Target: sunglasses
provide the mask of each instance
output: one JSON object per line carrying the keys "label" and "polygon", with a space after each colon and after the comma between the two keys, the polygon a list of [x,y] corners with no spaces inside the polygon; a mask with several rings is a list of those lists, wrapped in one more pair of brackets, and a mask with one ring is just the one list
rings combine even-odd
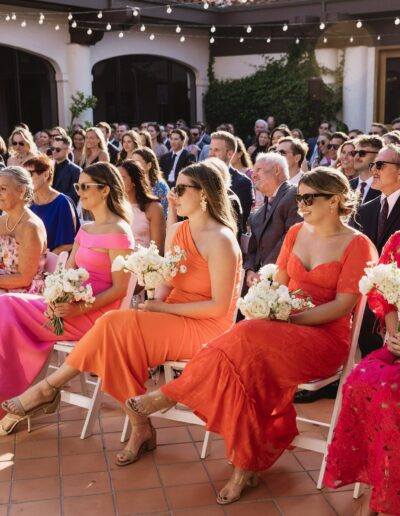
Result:
{"label": "sunglasses", "polygon": [[61,152],[62,150],[62,148],[54,147],[50,147],[51,152]]}
{"label": "sunglasses", "polygon": [[323,141],[318,141],[317,144],[318,146],[322,146],[326,144],[326,141],[322,140]]}
{"label": "sunglasses", "polygon": [[400,164],[399,162],[395,162],[379,160],[375,162],[369,164],[369,168],[370,170],[375,167],[377,170],[381,170],[387,164],[393,164],[399,166],[400,166]]}
{"label": "sunglasses", "polygon": [[73,185],[76,192],[79,193],[82,189],[82,192],[84,192],[88,190],[91,186],[104,187],[108,185],[96,183],[74,183]]}
{"label": "sunglasses", "polygon": [[380,137],[381,133],[379,132],[370,132],[367,134],[372,135],[379,135]]}
{"label": "sunglasses", "polygon": [[25,142],[23,141],[13,141],[12,144],[14,146],[21,146],[21,147],[25,146]]}
{"label": "sunglasses", "polygon": [[378,154],[379,151],[370,151],[362,149],[360,150],[354,150],[350,151],[350,155],[351,153],[352,157],[354,157],[358,154],[360,158],[366,157],[365,156],[369,153]]}
{"label": "sunglasses", "polygon": [[334,195],[333,194],[313,193],[308,193],[303,195],[297,194],[296,197],[296,201],[299,205],[302,201],[303,202],[305,206],[311,206],[313,203],[315,198],[320,197],[326,198],[330,198]]}
{"label": "sunglasses", "polygon": [[194,132],[190,133],[192,137],[193,136],[196,137],[201,135],[198,133],[192,133]]}
{"label": "sunglasses", "polygon": [[189,188],[200,189],[202,188],[196,185],[192,185],[180,184],[178,185],[177,185],[172,189],[175,194],[179,197],[181,197],[185,192],[186,188]]}
{"label": "sunglasses", "polygon": [[331,143],[327,145],[328,150],[329,149],[333,149],[338,150],[340,146],[339,144],[331,144]]}

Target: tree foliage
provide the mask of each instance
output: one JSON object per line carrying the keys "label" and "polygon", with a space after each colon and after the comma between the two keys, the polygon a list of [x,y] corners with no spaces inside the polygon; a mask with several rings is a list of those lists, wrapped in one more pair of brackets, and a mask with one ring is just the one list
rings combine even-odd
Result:
{"label": "tree foliage", "polygon": [[[265,65],[252,75],[236,80],[218,80],[214,77],[211,60],[208,74],[211,81],[205,97],[205,110],[207,120],[213,130],[220,123],[229,122],[233,123],[238,134],[244,136],[251,133],[256,119],[273,115],[278,123],[286,123],[290,128],[298,127],[308,136],[314,135],[321,119],[336,120],[337,113],[341,110],[341,71],[336,71],[336,85],[332,86],[322,82],[321,75],[329,71],[318,66],[313,49],[297,46],[292,47],[286,56],[278,60],[266,59]],[[315,84],[319,91],[313,98],[310,88],[311,81]]]}
{"label": "tree foliage", "polygon": [[75,121],[85,110],[90,109],[94,109],[96,106],[98,100],[95,96],[91,95],[86,96],[82,91],[77,91],[75,95],[71,95],[71,102],[69,110],[71,114],[71,119],[70,126],[72,127]]}

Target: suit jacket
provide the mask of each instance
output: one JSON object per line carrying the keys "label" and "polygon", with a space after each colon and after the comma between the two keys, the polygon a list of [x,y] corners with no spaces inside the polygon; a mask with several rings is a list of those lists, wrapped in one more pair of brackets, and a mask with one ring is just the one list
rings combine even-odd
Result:
{"label": "suit jacket", "polygon": [[119,152],[118,148],[110,142],[109,143],[108,141],[107,146],[108,153],[110,157],[110,162],[115,165],[117,161]]}
{"label": "suit jacket", "polygon": [[268,204],[266,203],[250,217],[251,236],[249,243],[248,252],[245,258],[243,267],[257,272],[262,266],[268,263],[275,263],[280,251],[285,236],[290,227],[302,220],[297,210],[298,208],[295,198],[297,191],[297,187],[286,181],[281,184],[272,204],[270,209],[267,213]]}
{"label": "suit jacket", "polygon": [[[179,157],[175,168],[175,172],[174,179],[172,183],[175,184],[178,175],[181,170],[187,166],[195,162],[196,160],[195,156],[190,153],[185,149],[183,149]],[[173,165],[173,151],[169,151],[160,158],[160,167],[164,175],[165,180],[171,185],[171,181],[168,181],[168,177],[172,169]]]}
{"label": "suit jacket", "polygon": [[74,188],[73,184],[78,182],[80,174],[82,170],[79,166],[76,165],[68,159],[67,159],[60,163],[61,164],[56,164],[54,171],[53,188],[58,191],[65,194],[73,200],[76,205],[79,200],[79,198]]}
{"label": "suit jacket", "polygon": [[[370,187],[364,200],[361,204],[364,204],[376,198],[376,197],[380,197],[381,193],[381,192],[377,190]],[[350,180],[350,185],[353,190],[356,190],[359,182],[359,178],[357,177]]]}
{"label": "suit jacket", "polygon": [[251,179],[247,176],[232,167],[229,167],[229,171],[231,176],[231,188],[234,193],[239,197],[243,212],[243,229],[246,233],[246,226],[248,218],[250,214],[251,208],[255,200],[253,185]]}
{"label": "suit jacket", "polygon": [[308,151],[306,157],[307,161],[311,161],[310,160],[313,154],[318,138],[317,136],[315,137],[314,137],[307,139]]}

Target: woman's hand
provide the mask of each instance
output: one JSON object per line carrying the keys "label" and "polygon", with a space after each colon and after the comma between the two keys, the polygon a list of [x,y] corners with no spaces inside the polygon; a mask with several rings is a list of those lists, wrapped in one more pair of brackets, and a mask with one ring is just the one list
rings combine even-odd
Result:
{"label": "woman's hand", "polygon": [[[53,312],[52,317],[70,318],[75,317],[82,315],[84,307],[83,303],[58,303],[52,306]],[[49,307],[50,309],[50,304]]]}
{"label": "woman's hand", "polygon": [[166,303],[160,300],[157,299],[153,300],[147,300],[143,303],[138,304],[138,310],[142,311],[157,312],[162,312],[166,311],[164,310]]}
{"label": "woman's hand", "polygon": [[400,357],[400,332],[398,332],[393,335],[389,335],[388,339],[387,340],[387,346],[390,352],[397,357]]}
{"label": "woman's hand", "polygon": [[175,204],[177,196],[176,195],[171,189],[167,194],[168,205],[168,209],[172,208],[175,209]]}

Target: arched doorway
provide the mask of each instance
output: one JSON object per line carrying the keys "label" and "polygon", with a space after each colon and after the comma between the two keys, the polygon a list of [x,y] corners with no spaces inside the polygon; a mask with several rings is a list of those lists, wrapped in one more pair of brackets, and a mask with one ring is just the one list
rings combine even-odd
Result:
{"label": "arched doorway", "polygon": [[93,68],[93,93],[98,99],[98,103],[94,111],[95,122],[106,120],[111,122],[122,121],[135,125],[143,121],[153,121],[166,122],[182,118],[189,123],[196,121],[195,79],[193,71],[187,67],[172,60],[162,57],[150,55],[129,55],[111,58],[97,63]]}
{"label": "arched doorway", "polygon": [[43,128],[49,128],[58,124],[57,93],[54,68],[47,60],[24,51],[18,50],[14,48],[0,45],[0,60],[1,64],[0,71],[0,134],[7,136],[17,122],[26,122],[33,133]]}

